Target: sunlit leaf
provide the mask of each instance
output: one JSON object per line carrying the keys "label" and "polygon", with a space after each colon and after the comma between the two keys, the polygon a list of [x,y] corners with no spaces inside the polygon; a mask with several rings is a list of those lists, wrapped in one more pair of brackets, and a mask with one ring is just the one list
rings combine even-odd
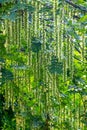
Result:
{"label": "sunlit leaf", "polygon": [[85,16],[81,17],[79,21],[82,22],[86,22],[87,20],[87,15],[83,15]]}

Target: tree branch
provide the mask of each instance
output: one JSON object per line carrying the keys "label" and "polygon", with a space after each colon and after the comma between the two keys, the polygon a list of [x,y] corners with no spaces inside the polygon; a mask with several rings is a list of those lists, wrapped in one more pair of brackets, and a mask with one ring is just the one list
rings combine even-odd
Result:
{"label": "tree branch", "polygon": [[87,13],[87,8],[86,8],[83,6],[82,6],[75,4],[70,0],[65,0],[65,2],[66,2],[75,8],[76,8],[86,13]]}

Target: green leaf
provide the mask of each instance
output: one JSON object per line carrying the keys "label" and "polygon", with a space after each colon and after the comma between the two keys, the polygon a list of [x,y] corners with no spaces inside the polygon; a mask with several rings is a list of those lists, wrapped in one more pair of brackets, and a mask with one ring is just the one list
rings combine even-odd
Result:
{"label": "green leaf", "polygon": [[13,21],[15,21],[17,18],[17,16],[15,12],[13,12],[8,15],[2,15],[2,19],[7,19]]}
{"label": "green leaf", "polygon": [[36,11],[35,10],[35,7],[34,7],[30,5],[27,6],[27,11],[32,12]]}
{"label": "green leaf", "polygon": [[79,21],[80,22],[87,22],[87,15],[83,16],[82,16]]}
{"label": "green leaf", "polygon": [[41,44],[42,44],[40,40],[38,38],[34,37],[33,36],[31,43],[31,48],[33,52],[38,53],[41,49]]}
{"label": "green leaf", "polygon": [[0,59],[0,63],[5,63],[5,61],[1,56]]}
{"label": "green leaf", "polygon": [[49,3],[48,3],[43,6],[45,7],[42,7],[39,11],[39,13],[45,12],[43,13],[50,12],[52,10],[53,6]]}
{"label": "green leaf", "polygon": [[63,63],[58,61],[58,58],[56,56],[52,56],[51,63],[48,67],[50,73],[55,74],[62,74],[63,72]]}
{"label": "green leaf", "polygon": [[0,0],[0,3],[4,2],[2,1],[4,0]]}
{"label": "green leaf", "polygon": [[85,3],[85,0],[79,0],[75,1],[76,3],[77,4],[81,4],[81,5]]}
{"label": "green leaf", "polygon": [[12,1],[13,0],[0,0],[0,3],[4,4],[2,3],[8,2],[8,3]]}
{"label": "green leaf", "polygon": [[5,68],[1,68],[2,77],[1,80],[1,84],[2,84],[9,80],[13,80],[13,73],[9,70]]}
{"label": "green leaf", "polygon": [[29,5],[25,3],[19,3],[14,6],[13,7],[11,10],[11,12],[19,11],[20,10],[21,11],[26,10],[30,12],[34,12],[35,11],[35,7],[34,7],[31,5]]}

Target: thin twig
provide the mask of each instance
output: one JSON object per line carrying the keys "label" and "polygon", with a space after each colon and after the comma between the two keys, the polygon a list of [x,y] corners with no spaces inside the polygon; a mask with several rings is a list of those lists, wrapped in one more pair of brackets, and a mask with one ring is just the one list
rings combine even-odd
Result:
{"label": "thin twig", "polygon": [[79,5],[78,5],[74,3],[70,0],[65,0],[65,2],[66,2],[75,8],[76,8],[80,10],[85,12],[86,13],[87,12],[87,8],[83,6]]}

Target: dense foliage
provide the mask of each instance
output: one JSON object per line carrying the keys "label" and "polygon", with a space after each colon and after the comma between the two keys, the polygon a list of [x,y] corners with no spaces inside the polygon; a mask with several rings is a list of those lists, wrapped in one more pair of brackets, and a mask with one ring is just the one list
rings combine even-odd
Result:
{"label": "dense foliage", "polygon": [[0,130],[64,130],[87,130],[87,4],[86,0],[48,0],[12,0],[0,0]]}

